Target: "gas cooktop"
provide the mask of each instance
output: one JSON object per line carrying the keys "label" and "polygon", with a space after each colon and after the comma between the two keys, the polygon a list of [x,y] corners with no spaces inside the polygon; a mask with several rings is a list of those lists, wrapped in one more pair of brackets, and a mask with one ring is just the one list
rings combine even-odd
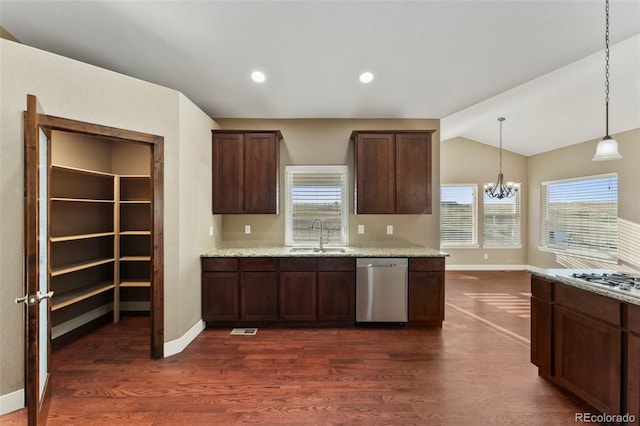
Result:
{"label": "gas cooktop", "polygon": [[640,298],[640,276],[636,276],[624,273],[616,272],[573,272],[564,276],[570,277],[589,284],[623,294]]}

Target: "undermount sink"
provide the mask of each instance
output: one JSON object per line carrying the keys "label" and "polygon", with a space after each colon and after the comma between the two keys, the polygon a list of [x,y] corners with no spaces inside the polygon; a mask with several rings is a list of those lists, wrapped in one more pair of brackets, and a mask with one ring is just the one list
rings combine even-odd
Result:
{"label": "undermount sink", "polygon": [[347,249],[340,247],[324,247],[321,249],[317,247],[294,247],[289,250],[290,253],[345,253]]}

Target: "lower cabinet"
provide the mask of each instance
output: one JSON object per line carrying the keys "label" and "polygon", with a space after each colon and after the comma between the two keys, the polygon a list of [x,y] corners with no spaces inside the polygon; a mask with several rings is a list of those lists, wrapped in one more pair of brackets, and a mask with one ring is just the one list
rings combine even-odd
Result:
{"label": "lower cabinet", "polygon": [[240,318],[244,321],[273,321],[278,319],[278,277],[276,272],[240,272]]}
{"label": "lower cabinet", "polygon": [[530,333],[531,337],[530,350],[530,354],[531,362],[538,367],[540,375],[549,376],[553,375],[552,364],[552,353],[553,347],[551,339],[552,333],[552,297],[554,284],[552,282],[535,277],[531,277],[531,290],[530,309],[531,313],[530,324]]}
{"label": "lower cabinet", "polygon": [[318,301],[317,312],[319,321],[354,321],[355,317],[355,258],[320,258],[318,261]]}
{"label": "lower cabinet", "polygon": [[281,271],[279,275],[279,319],[287,321],[315,321],[316,317],[316,273],[309,271]]}
{"label": "lower cabinet", "polygon": [[238,314],[238,272],[203,272],[202,277],[202,316],[205,321],[235,321],[239,319]]}
{"label": "lower cabinet", "polygon": [[423,323],[431,325],[441,325],[444,318],[444,258],[409,258],[409,265],[408,283],[409,291],[409,324],[415,324]]}

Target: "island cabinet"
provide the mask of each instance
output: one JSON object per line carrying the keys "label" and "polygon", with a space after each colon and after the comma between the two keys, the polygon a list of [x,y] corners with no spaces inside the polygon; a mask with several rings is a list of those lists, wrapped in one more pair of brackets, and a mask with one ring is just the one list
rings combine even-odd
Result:
{"label": "island cabinet", "polygon": [[441,326],[444,319],[444,295],[445,289],[444,285],[445,279],[444,275],[445,259],[441,257],[436,257],[432,258],[409,258],[408,284],[409,288],[409,314],[408,316],[409,324],[417,324],[436,325]]}
{"label": "island cabinet", "polygon": [[287,321],[316,321],[316,282],[317,258],[302,258],[281,258],[279,261],[280,270],[279,275],[279,319]]}
{"label": "island cabinet", "polygon": [[213,159],[212,166],[213,214],[278,214],[279,196],[279,144],[282,137],[280,131],[245,131],[213,130]]}
{"label": "island cabinet", "polygon": [[531,333],[531,339],[530,350],[531,362],[539,368],[540,375],[548,377],[552,375],[552,344],[551,340],[552,332],[552,298],[554,283],[535,277],[531,277],[531,317],[530,321]]}
{"label": "island cabinet", "polygon": [[636,420],[640,419],[640,306],[632,305],[628,305],[627,316],[628,333],[627,338],[626,365],[625,363],[627,373],[624,384],[624,388],[626,392],[625,406],[623,410],[624,412],[634,416]]}
{"label": "island cabinet", "polygon": [[354,145],[355,183],[355,214],[430,214],[432,210],[432,174],[431,131],[354,131],[351,136]]}

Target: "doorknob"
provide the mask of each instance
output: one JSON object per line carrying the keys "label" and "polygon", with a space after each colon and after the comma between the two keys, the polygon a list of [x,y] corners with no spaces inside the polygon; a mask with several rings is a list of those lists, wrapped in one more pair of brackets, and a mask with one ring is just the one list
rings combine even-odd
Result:
{"label": "doorknob", "polygon": [[40,301],[44,299],[51,299],[54,294],[54,291],[50,291],[47,293],[43,294],[39,291],[36,292],[38,293],[36,293],[38,301]]}

